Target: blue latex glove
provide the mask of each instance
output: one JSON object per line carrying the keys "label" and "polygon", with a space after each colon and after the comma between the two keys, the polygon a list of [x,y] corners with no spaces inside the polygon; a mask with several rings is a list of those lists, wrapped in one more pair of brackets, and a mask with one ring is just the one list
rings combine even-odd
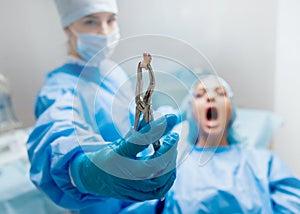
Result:
{"label": "blue latex glove", "polygon": [[[70,170],[71,176],[75,185],[80,192],[106,196],[126,200],[142,201],[152,199],[162,198],[171,187],[175,179],[176,175],[177,141],[179,137],[177,133],[166,134],[176,125],[177,117],[174,115],[167,115],[146,125],[137,132],[130,131],[124,139],[120,139],[112,143],[103,145],[103,148],[96,152],[88,153],[83,153],[77,156],[70,164]],[[144,157],[136,157],[137,154],[159,139],[161,143],[161,147],[150,156]]]}

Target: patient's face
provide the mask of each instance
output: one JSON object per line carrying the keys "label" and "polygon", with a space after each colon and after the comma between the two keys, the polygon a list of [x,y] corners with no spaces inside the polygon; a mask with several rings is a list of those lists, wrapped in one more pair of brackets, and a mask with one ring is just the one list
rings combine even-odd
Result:
{"label": "patient's face", "polygon": [[228,97],[224,87],[221,84],[216,77],[211,76],[206,78],[202,80],[195,86],[194,91],[194,96],[192,104],[192,109],[194,118],[199,127],[200,134],[207,136],[208,135],[223,135],[228,125],[230,119],[231,111],[231,107],[230,98]]}

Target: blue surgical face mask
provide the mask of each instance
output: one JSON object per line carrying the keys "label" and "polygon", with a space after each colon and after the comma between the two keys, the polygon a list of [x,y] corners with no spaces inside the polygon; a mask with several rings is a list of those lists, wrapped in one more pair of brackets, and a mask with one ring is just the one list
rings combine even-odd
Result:
{"label": "blue surgical face mask", "polygon": [[117,45],[120,38],[119,28],[111,33],[107,36],[100,35],[96,34],[92,34],[76,33],[77,39],[77,45],[76,50],[81,57],[85,62],[87,62],[93,58],[93,63],[99,63],[110,56],[113,53],[114,49]]}

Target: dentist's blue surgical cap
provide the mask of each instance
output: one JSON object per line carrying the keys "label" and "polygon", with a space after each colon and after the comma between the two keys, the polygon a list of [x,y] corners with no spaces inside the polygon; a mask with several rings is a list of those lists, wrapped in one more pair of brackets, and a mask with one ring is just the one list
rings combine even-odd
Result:
{"label": "dentist's blue surgical cap", "polygon": [[59,15],[60,15],[61,23],[63,27],[67,27],[69,25],[73,22],[79,19],[84,17],[84,16],[99,12],[108,12],[117,13],[118,11],[116,0],[55,0],[55,2]]}

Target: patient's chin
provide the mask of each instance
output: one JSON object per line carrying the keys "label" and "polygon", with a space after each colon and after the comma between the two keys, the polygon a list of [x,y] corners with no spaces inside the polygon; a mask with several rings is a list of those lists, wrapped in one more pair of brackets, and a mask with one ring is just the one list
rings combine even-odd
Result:
{"label": "patient's chin", "polygon": [[214,137],[223,136],[225,129],[225,127],[221,125],[220,124],[216,125],[212,123],[208,123],[205,127],[202,127],[202,129],[206,136],[209,136],[210,135]]}

